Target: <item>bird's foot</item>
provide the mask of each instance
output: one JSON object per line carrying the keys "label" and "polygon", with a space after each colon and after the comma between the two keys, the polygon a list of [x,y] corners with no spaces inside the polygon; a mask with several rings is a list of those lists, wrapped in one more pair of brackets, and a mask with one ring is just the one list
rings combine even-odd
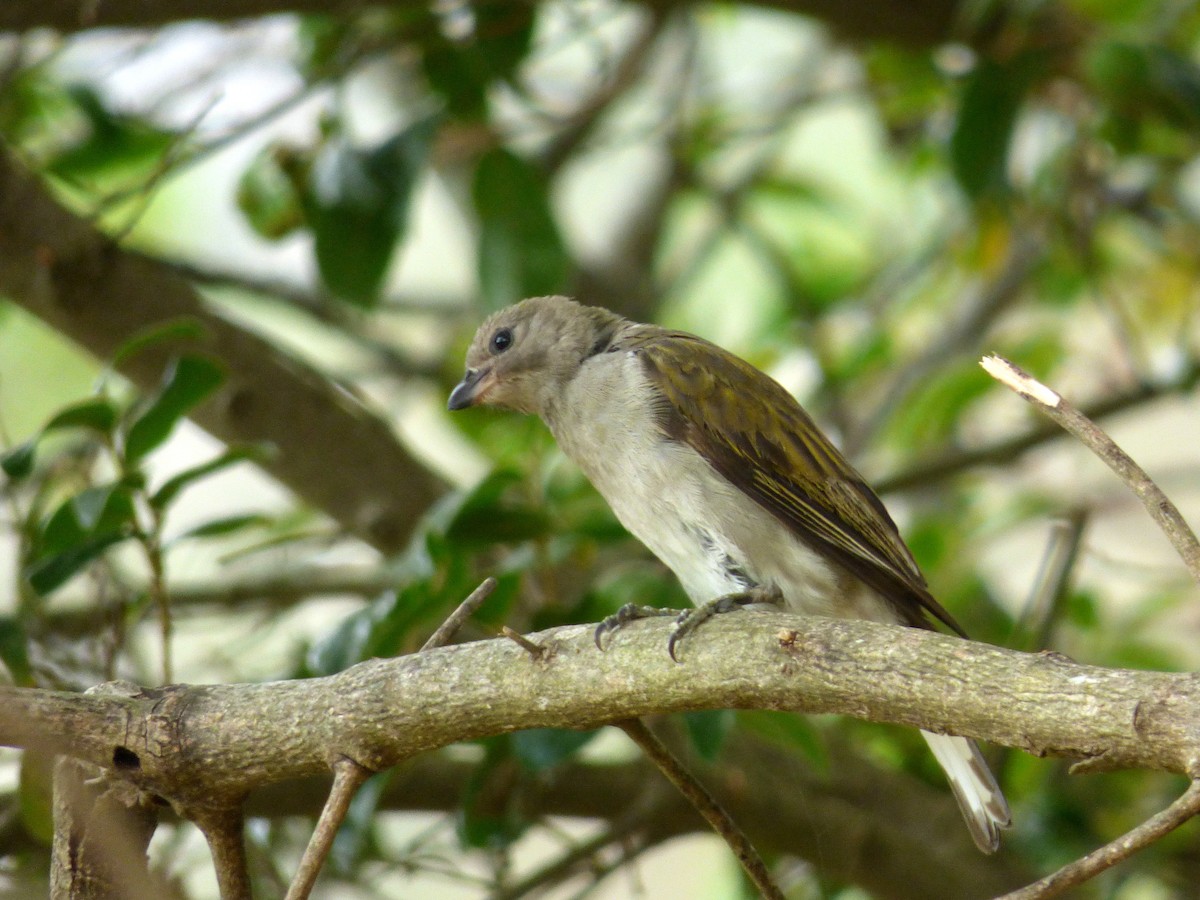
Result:
{"label": "bird's foot", "polygon": [[688,611],[639,605],[632,603],[627,603],[618,609],[616,613],[608,616],[595,628],[594,639],[597,648],[603,650],[602,640],[605,635],[615,631],[632,621],[639,619],[666,616],[684,616]]}
{"label": "bird's foot", "polygon": [[727,594],[690,609],[685,610],[678,615],[668,642],[668,653],[675,662],[679,662],[675,651],[677,643],[685,636],[716,615],[728,612],[754,604],[768,604],[777,605],[782,602],[782,595],[775,589],[757,587],[741,592]]}

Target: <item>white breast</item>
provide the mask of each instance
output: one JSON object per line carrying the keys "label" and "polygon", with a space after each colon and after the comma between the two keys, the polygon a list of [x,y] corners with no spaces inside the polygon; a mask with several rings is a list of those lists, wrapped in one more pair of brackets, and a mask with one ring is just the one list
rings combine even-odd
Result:
{"label": "white breast", "polygon": [[634,353],[601,353],[586,362],[580,374],[569,383],[559,405],[545,417],[562,450],[577,463],[607,501],[622,524],[673,571],[694,603],[745,590],[751,583],[780,590],[789,608],[809,613],[895,621],[882,600],[821,558],[757,503],[724,479],[691,446],[668,439],[658,426],[652,399],[655,395]]}

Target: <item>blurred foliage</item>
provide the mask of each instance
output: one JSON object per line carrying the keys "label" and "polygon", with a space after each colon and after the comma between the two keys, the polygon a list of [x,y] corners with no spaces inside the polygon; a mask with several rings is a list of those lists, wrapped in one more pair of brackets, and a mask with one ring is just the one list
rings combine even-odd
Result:
{"label": "blurred foliage", "polygon": [[[655,12],[606,4],[434,4],[274,22],[289,38],[257,61],[285,70],[292,93],[281,103],[246,97],[237,123],[202,89],[239,61],[235,34],[26,36],[0,45],[0,136],[68,202],[143,252],[172,259],[181,245],[216,279],[246,289],[227,307],[272,334],[298,319],[366,355],[328,362],[327,376],[396,406],[420,403],[413,375],[436,379],[440,399],[460,371],[463,346],[481,316],[524,295],[566,291],[635,316],[700,331],[780,376],[871,475],[904,470],[1023,432],[1030,425],[974,363],[983,350],[999,352],[1087,403],[1155,384],[1164,393],[1190,388],[1200,351],[1196,306],[1200,209],[1200,4],[1076,0],[1062,4],[981,4],[980,31],[931,48],[839,42],[814,21],[744,5]],[[203,563],[220,577],[253,560],[286,575],[297,559],[340,554],[351,542],[305,511],[245,510],[228,498],[172,531],[188,495],[218,491],[216,475],[265,451],[235,447],[174,467],[167,442],[180,420],[224,383],[227,365],[200,352],[192,323],[133,338],[122,354],[172,349],[158,391],[138,397],[107,371],[93,395],[47,411],[37,435],[8,435],[0,464],[18,565],[11,578],[14,606],[0,617],[0,657],[13,683],[83,686],[114,675],[157,681],[146,636],[175,616],[182,645],[226,615],[250,633],[317,607],[320,629],[291,635],[278,678],[326,675],[372,657],[412,652],[487,574],[500,583],[460,637],[599,620],[628,602],[685,606],[681,588],[619,525],[538,423],[476,410],[453,417],[454,439],[487,474],[429,509],[403,555],[367,564],[387,584],[326,607],[303,591],[251,597],[238,615],[211,614],[217,600],[172,606],[173,566],[202,540],[220,549]],[[1079,456],[1044,468],[1013,455],[982,471],[939,471],[890,502],[939,599],[980,639],[1020,647],[1045,634],[1056,649],[1092,663],[1178,670],[1197,666],[1194,600],[1177,574],[1087,552],[1042,622],[1024,604],[1045,522],[1084,505],[1096,520],[1125,503],[1118,487],[1075,478]],[[478,765],[462,797],[446,798],[453,835],[389,842],[378,814],[387,774],[359,794],[335,850],[332,876],[362,885],[381,867],[431,871],[470,848],[487,887],[509,883],[516,845],[543,822],[531,798],[564,767],[605,754],[592,732],[547,730],[488,738],[465,750]],[[1042,872],[1116,835],[1168,801],[1174,781],[1141,773],[1069,778],[1063,765],[1006,752],[999,772],[1016,814],[1008,851]],[[848,736],[875,763],[945,786],[915,732],[769,713],[709,711],[680,718],[695,756],[720,764],[731,728],[788,748],[822,773],[837,769],[829,735]],[[1095,896],[1187,896],[1196,851],[1180,834],[1101,880]],[[313,281],[273,299],[224,258],[230,239],[310,259]],[[184,78],[119,80],[142,56],[203,39],[230,55]],[[26,759],[18,786],[0,794],[37,842],[47,837],[46,774]],[[470,242],[465,259],[434,238],[414,263],[436,196]],[[237,216],[238,235],[193,233],[191,219],[219,194]],[[263,853],[290,859],[301,836],[274,822],[254,834]],[[447,299],[418,276],[445,269],[470,286]],[[232,159],[237,172],[215,189],[204,163]],[[807,889],[841,897],[813,859]],[[84,639],[56,599],[70,594],[72,615],[92,616]],[[151,202],[163,184],[186,186],[163,208]],[[304,127],[275,127],[296,108],[307,109]],[[991,548],[1018,548],[1020,567]]]}

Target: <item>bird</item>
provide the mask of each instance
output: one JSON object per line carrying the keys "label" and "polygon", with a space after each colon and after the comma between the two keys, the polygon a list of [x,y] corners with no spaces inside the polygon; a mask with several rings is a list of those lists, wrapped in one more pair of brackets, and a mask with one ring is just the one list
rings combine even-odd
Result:
{"label": "bird", "polygon": [[[674,658],[676,639],[713,614],[740,606],[768,603],[793,612],[931,628],[935,619],[964,638],[966,634],[936,599],[882,501],[790,393],[767,374],[719,346],[693,334],[629,320],[613,312],[560,296],[532,297],[493,313],[480,325],[467,351],[465,376],[448,397],[450,411],[485,405],[541,417],[565,455],[574,461],[607,502],[620,522],[674,573],[696,608],[678,617],[668,650]],[[960,736],[921,731],[952,788],[975,844],[985,853],[994,853],[1012,817],[1006,800],[974,741]],[[634,618],[660,611],[629,605],[600,625],[596,638]]]}

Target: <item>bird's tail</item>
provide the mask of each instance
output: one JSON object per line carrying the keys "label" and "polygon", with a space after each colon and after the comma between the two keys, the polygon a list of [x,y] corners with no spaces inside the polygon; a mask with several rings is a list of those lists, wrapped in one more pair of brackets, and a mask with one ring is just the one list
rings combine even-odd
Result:
{"label": "bird's tail", "polygon": [[1008,805],[987,764],[973,741],[963,737],[921,732],[946,775],[975,843],[984,853],[994,853],[1000,846],[1000,830],[1011,825],[1011,815]]}

